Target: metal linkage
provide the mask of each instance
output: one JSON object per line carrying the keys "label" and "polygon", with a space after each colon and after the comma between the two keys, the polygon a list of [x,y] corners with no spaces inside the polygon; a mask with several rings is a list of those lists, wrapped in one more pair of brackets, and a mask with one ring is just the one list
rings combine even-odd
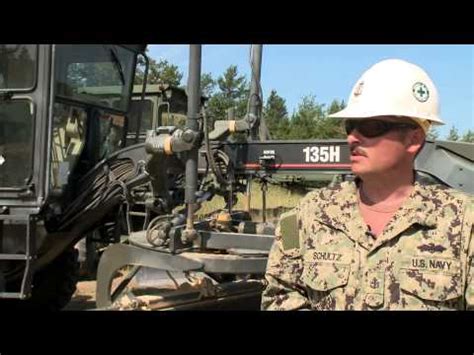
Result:
{"label": "metal linkage", "polygon": [[[120,296],[120,291],[124,290],[126,286],[138,269],[136,267],[150,267],[164,271],[179,272],[199,271],[211,274],[229,274],[236,275],[240,274],[245,275],[252,274],[263,275],[267,262],[267,255],[257,255],[222,254],[207,252],[184,252],[178,255],[174,255],[166,252],[148,249],[132,245],[120,244],[116,244],[107,248],[100,260],[97,276],[97,284],[96,293],[97,307],[102,308],[111,306],[116,299]],[[118,271],[126,266],[133,266],[131,273],[117,288],[119,292],[111,290],[113,280]]]}
{"label": "metal linkage", "polygon": [[[98,268],[97,277],[96,296],[97,308],[103,308],[112,305],[114,299],[112,299],[112,282],[118,270],[126,266],[132,266],[149,267],[169,271],[189,271],[201,269],[203,265],[199,261],[190,259],[183,256],[149,250],[130,245],[120,244],[115,244],[108,247],[104,252],[101,257]],[[123,288],[124,284],[119,287]]]}

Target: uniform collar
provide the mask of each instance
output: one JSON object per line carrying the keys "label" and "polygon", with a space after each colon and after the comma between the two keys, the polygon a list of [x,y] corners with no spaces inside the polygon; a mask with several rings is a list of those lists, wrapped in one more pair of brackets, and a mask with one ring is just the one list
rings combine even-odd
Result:
{"label": "uniform collar", "polygon": [[418,226],[418,228],[427,229],[435,228],[437,224],[436,219],[437,211],[433,209],[431,205],[427,203],[433,197],[428,194],[429,190],[423,185],[415,181],[413,192],[411,194],[391,219],[385,227],[383,233],[379,235],[370,249],[372,251],[396,237],[413,226]]}
{"label": "uniform collar", "polygon": [[392,239],[413,225],[419,225],[428,229],[436,227],[437,213],[434,204],[426,203],[433,200],[430,190],[425,186],[415,181],[414,188],[411,194],[395,214],[380,236],[373,242],[367,238],[368,229],[360,213],[358,204],[357,191],[357,180],[353,182],[345,182],[333,189],[333,193],[326,199],[322,199],[321,207],[317,211],[315,217],[322,223],[342,231],[351,239],[355,242],[360,244],[370,251]]}
{"label": "uniform collar", "polygon": [[357,192],[357,182],[344,182],[334,187],[329,189],[329,195],[325,196],[325,189],[320,191],[316,200],[317,202],[315,217],[319,222],[342,231],[351,239],[357,243],[359,239],[359,235],[366,233],[367,227],[364,223],[358,207]]}
{"label": "uniform collar", "polygon": [[431,189],[427,188],[427,186],[418,182],[415,182],[413,191],[409,197],[396,214],[397,217],[407,218],[411,221],[411,225],[415,223],[428,228],[435,228],[437,224],[437,216],[439,212],[435,204],[431,204],[433,197]]}

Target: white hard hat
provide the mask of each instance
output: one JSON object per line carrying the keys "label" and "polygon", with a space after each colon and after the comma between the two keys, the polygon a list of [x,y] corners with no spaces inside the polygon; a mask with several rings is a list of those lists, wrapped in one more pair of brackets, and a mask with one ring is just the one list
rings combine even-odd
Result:
{"label": "white hard hat", "polygon": [[337,118],[365,118],[381,116],[399,116],[411,118],[418,122],[426,132],[431,123],[436,124],[444,124],[439,115],[439,101],[437,89],[427,73],[418,66],[399,59],[388,59],[375,64],[363,74],[353,87],[346,108],[329,116]]}

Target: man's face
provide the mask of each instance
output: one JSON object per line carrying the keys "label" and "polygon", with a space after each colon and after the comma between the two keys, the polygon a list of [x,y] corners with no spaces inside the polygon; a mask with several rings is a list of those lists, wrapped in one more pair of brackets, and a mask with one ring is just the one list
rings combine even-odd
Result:
{"label": "man's face", "polygon": [[[362,177],[372,175],[386,174],[399,169],[404,168],[409,164],[413,164],[413,159],[416,152],[420,147],[419,137],[415,137],[415,132],[420,130],[408,128],[395,128],[387,131],[383,134],[373,137],[365,131],[372,132],[365,126],[366,130],[359,128],[355,124],[355,128],[350,131],[347,138],[351,153],[350,157],[352,170],[355,175]],[[409,120],[401,120],[394,117],[379,117],[375,119],[380,121],[398,123],[410,123]],[[362,119],[352,122],[367,122],[374,119]]]}

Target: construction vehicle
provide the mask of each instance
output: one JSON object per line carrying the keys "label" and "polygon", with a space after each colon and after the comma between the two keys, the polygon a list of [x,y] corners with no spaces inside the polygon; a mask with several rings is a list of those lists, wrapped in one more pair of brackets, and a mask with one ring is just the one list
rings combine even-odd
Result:
{"label": "construction vehicle", "polygon": [[0,292],[1,304],[16,304],[28,308],[62,309],[75,291],[78,270],[77,255],[74,245],[88,233],[98,227],[106,234],[108,223],[114,223],[117,207],[122,204],[121,182],[134,168],[126,162],[118,162],[106,171],[94,169],[98,163],[125,146],[127,127],[126,115],[129,109],[138,55],[144,56],[145,46],[137,45],[0,45]]}
{"label": "construction vehicle", "polygon": [[[186,122],[187,106],[187,94],[184,88],[177,87],[161,83],[163,84],[147,84],[144,96],[143,95],[143,85],[133,85],[132,99],[127,116],[127,130],[125,147],[131,146],[136,144],[145,142],[147,131],[162,126],[171,126],[184,127]],[[81,279],[94,279],[97,269],[97,265],[100,258],[101,250],[108,245],[108,241],[104,241],[98,230],[95,230],[87,234],[86,238],[82,239],[76,246],[79,251],[79,258],[81,265]],[[142,215],[144,210],[143,205],[136,197],[134,201],[135,215]],[[207,97],[201,97],[201,104],[204,105],[207,100]],[[103,91],[103,88],[98,87],[93,89],[97,92]],[[112,89],[117,91],[121,89],[117,87]],[[143,146],[138,149],[144,151]],[[106,88],[110,91],[112,87]],[[142,220],[140,225],[144,225]],[[137,158],[133,161],[138,162]]]}
{"label": "construction vehicle", "polygon": [[[200,93],[201,45],[190,46],[189,78],[186,95],[187,116],[183,124],[183,99],[175,111],[172,99],[184,92],[163,86],[158,87],[153,100],[153,88],[149,88],[151,104],[147,110],[146,85],[135,89],[138,100],[134,106],[132,82],[138,55],[144,55],[145,46],[117,45],[77,45],[25,46],[1,46],[0,59],[0,135],[0,166],[2,183],[0,189],[0,299],[23,299],[22,304],[35,308],[61,309],[67,303],[74,291],[77,278],[77,254],[73,245],[87,236],[104,247],[97,271],[97,308],[102,309],[119,309],[123,297],[132,295],[126,287],[140,271],[149,268],[163,270],[169,277],[178,272],[188,281],[148,302],[148,307],[154,309],[216,308],[227,300],[244,307],[254,308],[258,305],[268,253],[273,241],[274,225],[265,218],[265,196],[268,183],[276,179],[288,181],[351,179],[348,145],[344,140],[270,141],[261,116],[262,100],[260,85],[262,46],[252,46],[252,78],[247,116],[242,118],[215,122],[211,130]],[[429,141],[416,161],[420,176],[470,192],[474,191],[473,144]],[[261,184],[263,221],[253,221],[248,209],[235,210],[236,195],[243,192],[250,201],[250,184],[256,180]],[[225,198],[226,208],[197,221],[196,213],[201,205],[217,194]],[[113,291],[112,284],[119,271],[126,273]],[[177,120],[169,120],[176,110]],[[239,141],[231,138],[236,134],[240,135]]]}
{"label": "construction vehicle", "polygon": [[[147,84],[144,98],[142,98],[143,85],[135,85],[133,91],[132,100],[128,120],[127,146],[139,143],[144,143],[147,131],[162,126],[176,126],[182,128],[186,124],[187,106],[188,98],[185,89],[172,86],[168,84]],[[204,105],[209,98],[201,96],[201,105]],[[140,121],[137,119],[141,117]]]}

